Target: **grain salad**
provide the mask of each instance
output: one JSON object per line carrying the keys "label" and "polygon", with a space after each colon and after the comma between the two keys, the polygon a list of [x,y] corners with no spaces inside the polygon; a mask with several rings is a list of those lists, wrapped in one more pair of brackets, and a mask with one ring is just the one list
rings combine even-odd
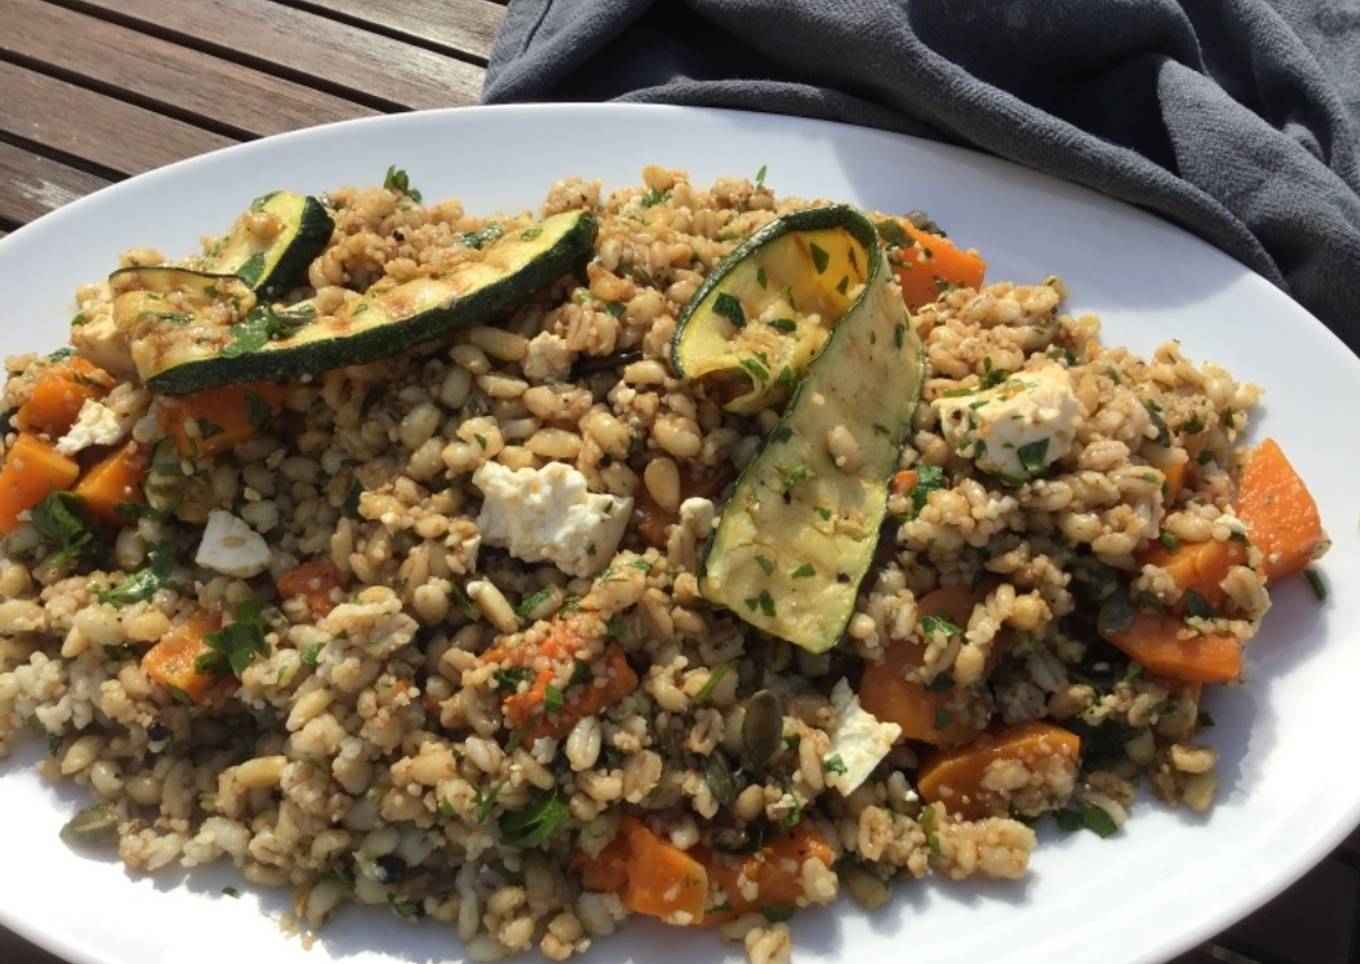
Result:
{"label": "grain salad", "polygon": [[606,193],[598,180],[558,180],[538,211],[476,217],[455,199],[429,203],[396,167],[380,186],[263,195],[194,256],[132,248],[107,279],[80,287],[67,347],[6,360],[0,503],[0,756],[27,740],[47,741],[41,774],[81,784],[90,798],[62,832],[70,845],[144,872],[230,860],[251,884],[292,889],[295,926],[312,933],[350,902],[448,928],[449,956],[491,961],[534,949],[557,961],[586,951],[636,914],[715,931],[760,964],[790,960],[792,916],[847,894],[872,911],[929,873],[994,882],[1024,877],[1040,824],[1117,835],[1141,786],[1169,805],[1209,810],[1219,787],[1203,688],[1244,680],[1244,649],[1268,613],[1270,584],[1310,568],[1329,545],[1313,498],[1275,442],[1242,443],[1261,390],[1167,342],[1146,359],[1102,342],[1096,317],[1065,312],[1063,281],[987,282],[984,261],[919,211],[900,216],[774,194],[764,175],[693,185],[682,171],[649,166],[640,184]]}

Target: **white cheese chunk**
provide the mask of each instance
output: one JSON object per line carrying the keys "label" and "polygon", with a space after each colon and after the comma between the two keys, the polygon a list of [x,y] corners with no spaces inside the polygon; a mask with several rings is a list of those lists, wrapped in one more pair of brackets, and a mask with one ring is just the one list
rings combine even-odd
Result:
{"label": "white cheese chunk", "polygon": [[951,397],[939,397],[932,404],[940,420],[942,432],[957,454],[974,460],[978,467],[1016,485],[1028,480],[1068,452],[1073,442],[1080,409],[1067,368],[1057,363],[1016,373],[994,388]]}
{"label": "white cheese chunk", "polygon": [[851,689],[846,679],[841,679],[834,688],[831,697],[834,719],[828,731],[830,744],[823,760],[826,782],[847,797],[854,792],[868,777],[889,752],[902,731],[899,724],[881,721],[862,708],[858,696]]}
{"label": "white cheese chunk", "polygon": [[210,513],[195,560],[198,565],[232,577],[247,578],[257,575],[268,567],[271,553],[266,541],[243,520],[224,510],[214,510]]}
{"label": "white cheese chunk", "polygon": [[490,461],[477,470],[472,479],[485,498],[476,522],[485,544],[504,547],[515,557],[528,562],[550,561],[567,574],[580,577],[594,575],[611,560],[625,531],[633,500],[588,491],[586,477],[570,465],[553,461],[538,469],[524,468],[514,470]]}
{"label": "white cheese chunk", "polygon": [[91,446],[115,444],[123,438],[128,428],[127,420],[119,417],[114,411],[96,400],[87,398],[83,403],[75,421],[66,434],[56,444],[57,451],[66,455],[73,455]]}

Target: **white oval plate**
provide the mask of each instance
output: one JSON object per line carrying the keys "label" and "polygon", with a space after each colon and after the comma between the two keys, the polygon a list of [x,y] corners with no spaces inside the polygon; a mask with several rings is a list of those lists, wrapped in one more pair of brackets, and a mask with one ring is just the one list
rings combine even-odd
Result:
{"label": "white oval plate", "polygon": [[[1249,648],[1247,686],[1214,690],[1207,703],[1218,724],[1207,736],[1223,755],[1221,799],[1207,818],[1167,811],[1142,798],[1123,834],[1111,839],[1044,832],[1027,881],[1014,884],[904,883],[890,906],[870,916],[845,899],[832,908],[801,912],[792,924],[798,960],[899,961],[905,944],[917,961],[1157,962],[1209,937],[1275,895],[1333,848],[1360,819],[1360,768],[1349,764],[1360,660],[1360,597],[1343,590],[1360,576],[1355,489],[1360,463],[1353,420],[1360,411],[1360,361],[1303,309],[1264,280],[1201,241],[1139,210],[1002,161],[932,142],[826,122],[734,112],[621,105],[548,105],[406,114],[316,128],[239,146],[143,175],[62,209],[0,241],[6,308],[0,351],[50,350],[65,340],[74,287],[107,272],[127,246],[149,245],[176,256],[196,250],[197,238],[230,222],[248,198],[282,187],[303,191],[379,182],[390,163],[404,167],[429,200],[453,195],[477,212],[537,207],[553,180],[570,174],[603,179],[609,187],[636,183],[645,163],[685,168],[699,184],[768,167],[768,182],[780,192],[848,201],[883,210],[926,209],[961,242],[982,249],[992,278],[1032,281],[1057,273],[1071,286],[1071,310],[1100,313],[1107,341],[1145,353],[1175,337],[1193,359],[1213,359],[1269,390],[1253,433],[1276,436],[1312,488],[1335,544],[1322,567],[1334,593],[1321,607],[1300,579],[1279,587],[1261,634]],[[284,962],[454,960],[461,952],[451,925],[405,926],[383,910],[346,908],[309,951],[276,929],[287,895],[254,892],[223,866],[146,877],[68,851],[57,831],[82,799],[76,789],[46,785],[29,768],[39,749],[30,747],[0,768],[1,922],[75,961],[109,964]],[[592,961],[699,962],[739,953],[711,932],[680,931],[640,920],[590,951]],[[228,884],[242,887],[239,901],[219,893]]]}

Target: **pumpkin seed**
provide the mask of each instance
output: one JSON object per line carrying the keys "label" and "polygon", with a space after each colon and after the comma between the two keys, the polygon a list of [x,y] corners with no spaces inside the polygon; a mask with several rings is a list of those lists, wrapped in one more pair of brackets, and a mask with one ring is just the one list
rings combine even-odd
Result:
{"label": "pumpkin seed", "polygon": [[748,700],[742,727],[743,744],[753,768],[763,768],[778,750],[782,743],[783,715],[779,698],[768,689],[761,689]]}
{"label": "pumpkin seed", "polygon": [[736,788],[730,764],[722,750],[716,750],[705,760],[704,767],[705,780],[714,796],[724,807],[730,810],[734,805],[737,795]]}
{"label": "pumpkin seed", "polygon": [[99,846],[114,842],[118,820],[115,815],[108,806],[102,804],[87,807],[78,812],[60,831],[61,838],[70,846]]}

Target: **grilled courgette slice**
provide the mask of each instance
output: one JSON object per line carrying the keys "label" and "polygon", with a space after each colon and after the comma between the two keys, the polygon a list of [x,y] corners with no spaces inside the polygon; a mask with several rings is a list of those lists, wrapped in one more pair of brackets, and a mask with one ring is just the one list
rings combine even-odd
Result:
{"label": "grilled courgette slice", "polygon": [[377,286],[331,315],[317,315],[309,301],[278,309],[243,298],[232,286],[197,283],[191,299],[165,295],[176,306],[188,300],[194,317],[185,319],[183,307],[175,307],[176,318],[158,318],[142,303],[123,300],[146,292],[130,292],[115,299],[114,315],[128,336],[139,376],[154,391],[176,395],[232,383],[288,380],[303,375],[373,361],[447,335],[464,326],[488,322],[512,310],[539,289],[576,268],[592,254],[597,225],[592,213],[573,210],[507,234],[484,248],[479,259],[463,263],[440,276],[424,277],[390,287]]}
{"label": "grilled courgette slice", "polygon": [[[255,199],[248,210],[238,217],[225,236],[212,243],[202,265],[205,272],[237,275],[263,298],[280,298],[294,287],[305,282],[307,269],[313,259],[323,251],[330,239],[334,224],[324,206],[315,198],[286,191],[277,191]],[[255,223],[262,217],[273,218],[276,228],[273,234],[264,234],[255,229]]]}
{"label": "grilled courgette slice", "polygon": [[[706,549],[700,580],[702,595],[756,627],[816,653],[834,647],[854,610],[859,585],[871,564],[885,512],[888,483],[898,464],[900,447],[921,393],[925,357],[871,223],[856,211],[845,210],[809,212],[830,219],[850,237],[840,251],[856,250],[865,273],[863,286],[841,316],[827,318],[831,330],[790,399],[779,422],[737,480]],[[787,233],[771,233],[774,243],[784,245]]]}
{"label": "grilled courgette slice", "polygon": [[756,232],[714,269],[679,316],[671,355],[678,376],[704,382],[722,398],[725,409],[737,414],[751,414],[784,401],[827,339],[832,325],[854,302],[869,270],[868,249],[858,236],[857,224],[865,219],[852,207],[837,205],[804,210],[785,215]]}

